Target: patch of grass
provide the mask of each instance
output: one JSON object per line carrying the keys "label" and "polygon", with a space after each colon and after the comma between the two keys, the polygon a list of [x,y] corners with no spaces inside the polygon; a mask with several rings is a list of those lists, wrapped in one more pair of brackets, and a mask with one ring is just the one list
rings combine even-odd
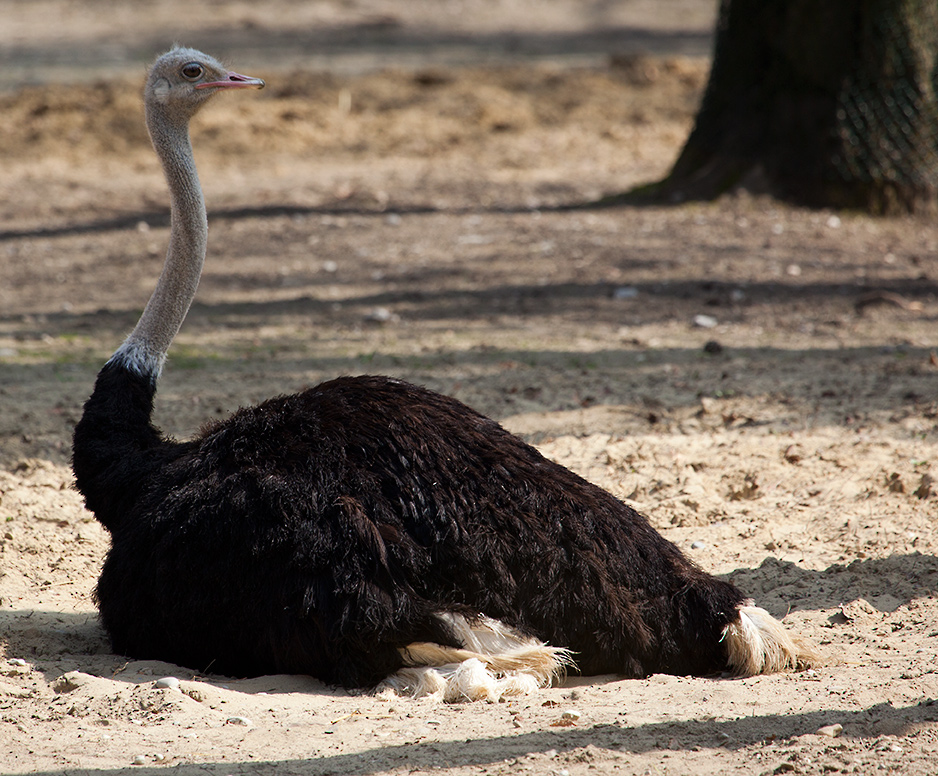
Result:
{"label": "patch of grass", "polygon": [[191,344],[174,344],[168,356],[168,364],[173,368],[184,370],[194,370],[203,369],[211,362],[219,362],[223,360],[223,356],[214,350],[208,350]]}

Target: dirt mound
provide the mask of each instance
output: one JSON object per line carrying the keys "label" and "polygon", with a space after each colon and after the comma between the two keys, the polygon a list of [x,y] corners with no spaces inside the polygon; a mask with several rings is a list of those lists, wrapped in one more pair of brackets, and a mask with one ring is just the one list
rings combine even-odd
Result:
{"label": "dirt mound", "polygon": [[[498,133],[516,134],[560,126],[612,126],[686,118],[695,108],[709,65],[700,59],[614,59],[607,70],[563,69],[551,66],[381,71],[359,76],[298,72],[276,79],[255,99],[218,101],[196,121],[193,136],[201,156],[268,156],[273,154],[364,154],[441,155],[457,146],[477,146]],[[29,156],[57,156],[74,161],[101,156],[126,160],[129,154],[151,155],[139,94],[142,83],[129,81],[39,86],[0,96],[0,130],[4,137],[0,156],[13,159]]]}

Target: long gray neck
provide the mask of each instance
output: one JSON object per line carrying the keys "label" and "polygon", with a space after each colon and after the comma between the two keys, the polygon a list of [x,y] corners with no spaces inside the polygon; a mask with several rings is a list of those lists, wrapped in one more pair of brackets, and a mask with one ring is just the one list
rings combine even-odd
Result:
{"label": "long gray neck", "polygon": [[208,228],[204,201],[194,161],[188,129],[188,121],[173,121],[158,104],[147,106],[147,125],[154,148],[161,162],[171,195],[171,230],[166,260],[156,287],[138,323],[110,360],[155,382],[159,376],[169,348],[184,320],[197,289],[206,253]]}

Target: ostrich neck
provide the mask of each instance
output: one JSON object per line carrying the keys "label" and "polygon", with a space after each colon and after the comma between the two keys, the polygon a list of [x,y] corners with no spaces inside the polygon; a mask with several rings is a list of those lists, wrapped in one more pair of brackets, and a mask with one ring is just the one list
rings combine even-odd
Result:
{"label": "ostrich neck", "polygon": [[155,382],[160,373],[168,350],[184,320],[197,289],[206,253],[208,227],[204,201],[194,161],[187,122],[170,121],[159,105],[147,107],[147,124],[155,151],[161,162],[171,195],[171,226],[168,251],[162,272],[155,289],[137,325],[110,360]]}

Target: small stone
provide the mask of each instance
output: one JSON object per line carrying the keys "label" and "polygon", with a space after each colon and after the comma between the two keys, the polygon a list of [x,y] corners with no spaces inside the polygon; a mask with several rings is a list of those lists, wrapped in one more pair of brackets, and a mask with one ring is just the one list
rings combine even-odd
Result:
{"label": "small stone", "polygon": [[466,245],[482,245],[487,244],[492,241],[489,237],[478,234],[466,234],[459,236],[458,240],[459,244]]}
{"label": "small stone", "polygon": [[182,693],[190,698],[195,701],[201,703],[205,701],[206,697],[204,693],[198,689],[190,687],[185,689],[181,689]]}
{"label": "small stone", "polygon": [[156,680],[155,687],[165,689],[180,690],[180,682],[178,678],[171,676],[167,676]]}
{"label": "small stone", "polygon": [[839,737],[843,730],[842,724],[837,723],[823,726],[817,729],[816,734],[822,736],[833,738]]}
{"label": "small stone", "polygon": [[716,327],[718,323],[717,319],[711,316],[702,314],[699,314],[693,317],[693,325],[699,328],[707,328],[707,329]]}
{"label": "small stone", "polygon": [[887,478],[886,476],[885,485],[890,492],[902,494],[905,493],[905,486],[899,473],[893,472]]}
{"label": "small stone", "polygon": [[840,218],[836,215],[832,215],[828,218],[826,223],[828,227],[832,229],[836,229],[840,227],[842,222]]}
{"label": "small stone", "polygon": [[248,718],[241,716],[234,716],[230,717],[226,720],[226,724],[244,726],[248,726],[248,727],[252,725],[252,721]]}
{"label": "small stone", "polygon": [[377,307],[365,314],[364,319],[368,322],[382,324],[398,320],[398,316],[385,307]]}
{"label": "small stone", "polygon": [[52,685],[54,691],[59,694],[71,692],[79,688],[83,683],[81,672],[74,671],[65,674],[59,677]]}
{"label": "small stone", "polygon": [[703,347],[704,352],[711,354],[718,354],[722,352],[723,348],[722,344],[715,340],[708,340]]}
{"label": "small stone", "polygon": [[639,294],[639,292],[637,288],[629,286],[616,288],[613,293],[613,298],[617,300],[635,299]]}
{"label": "small stone", "polygon": [[691,545],[691,549],[698,550],[706,548],[706,543],[700,540],[696,540]]}
{"label": "small stone", "polygon": [[16,658],[11,658],[8,662],[12,665],[18,667],[26,667],[27,663],[24,659]]}
{"label": "small stone", "polygon": [[561,714],[561,719],[566,720],[575,721],[581,718],[581,712],[573,708],[564,710]]}
{"label": "small stone", "polygon": [[936,483],[935,479],[928,473],[924,473],[921,477],[919,485],[917,489],[912,494],[923,500],[929,498],[933,492],[933,487]]}
{"label": "small stone", "polygon": [[133,756],[132,763],[134,765],[142,765],[146,764],[146,760],[145,756],[141,755]]}

